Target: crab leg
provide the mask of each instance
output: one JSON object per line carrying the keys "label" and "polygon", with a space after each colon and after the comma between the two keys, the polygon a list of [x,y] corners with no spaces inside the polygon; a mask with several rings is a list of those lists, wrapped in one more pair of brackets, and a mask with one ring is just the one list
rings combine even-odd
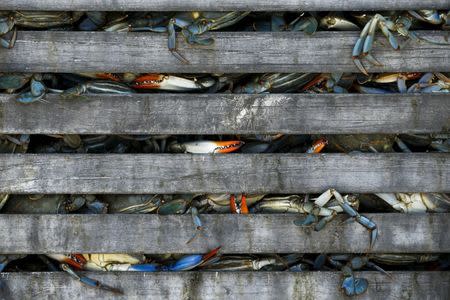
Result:
{"label": "crab leg", "polygon": [[0,45],[5,48],[10,49],[14,47],[17,37],[17,30],[15,27],[13,31],[12,30],[11,38],[8,40],[4,39],[0,37]]}
{"label": "crab leg", "polygon": [[353,49],[352,56],[352,58],[355,64],[359,70],[363,73],[368,76],[368,72],[367,71],[359,59],[362,53],[363,49],[369,30],[370,27],[373,21],[373,19],[367,23],[363,29],[358,40],[357,41]]}
{"label": "crab leg", "polygon": [[335,190],[332,190],[334,196],[339,203],[343,209],[352,219],[356,221],[360,224],[368,229],[371,234],[370,247],[370,249],[372,249],[378,235],[378,230],[376,224],[372,221],[366,217],[361,215],[346,201],[344,199],[340,194],[340,193]]}
{"label": "crab leg", "polygon": [[118,294],[123,294],[123,292],[119,289],[111,287],[107,285],[103,284],[96,280],[85,276],[82,276],[78,275],[73,269],[69,268],[71,267],[67,264],[64,263],[60,265],[63,271],[67,272],[68,274],[82,283],[88,286],[101,289],[103,290],[112,292]]}
{"label": "crab leg", "polygon": [[384,17],[380,16],[380,20],[378,24],[378,26],[387,39],[388,39],[389,43],[394,50],[398,50],[401,48],[400,47],[396,38],[390,31],[396,29],[393,27],[395,27],[394,23],[391,21],[386,20]]}
{"label": "crab leg", "polygon": [[176,40],[176,33],[175,26],[176,20],[172,18],[169,22],[168,25],[167,29],[168,35],[168,48],[171,53],[179,60],[183,63],[185,64],[189,64],[189,61],[180,54],[177,49]]}

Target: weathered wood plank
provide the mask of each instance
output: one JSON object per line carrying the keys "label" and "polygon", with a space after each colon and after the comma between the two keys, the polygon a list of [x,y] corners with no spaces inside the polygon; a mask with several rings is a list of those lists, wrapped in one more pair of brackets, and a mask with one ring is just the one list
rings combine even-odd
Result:
{"label": "weathered wood plank", "polygon": [[[167,50],[167,35],[154,33],[74,32],[57,32],[53,31],[31,32],[20,31],[14,50],[1,49],[0,54],[0,70],[7,72],[93,72],[101,71],[114,72],[134,72],[211,73],[305,72],[358,72],[351,58],[352,49],[360,32],[318,32],[311,36],[295,32],[226,32],[205,34],[216,39],[211,46],[190,46],[179,36],[179,50],[191,63],[184,65]],[[380,72],[441,71],[450,69],[449,46],[410,42],[400,51],[395,51],[388,47],[384,37],[379,37],[380,42],[375,45],[374,56],[385,65],[380,67],[370,66],[366,62],[369,72]],[[417,33],[432,40],[445,41],[446,32],[426,31]]]}
{"label": "weathered wood plank", "polygon": [[[97,289],[87,288],[63,272],[44,273],[0,273],[0,287],[3,291],[4,299],[75,299],[218,299],[341,299],[345,297],[340,288],[342,277],[341,272],[303,272],[299,273],[287,272],[197,272],[163,273],[107,272],[109,273],[89,272],[89,276],[109,285],[123,289],[124,295],[116,295]],[[355,276],[366,278],[369,282],[368,290],[357,299],[426,299],[448,299],[450,295],[450,272],[419,272],[391,272],[392,278],[378,272],[358,272]]]}
{"label": "weathered wood plank", "polygon": [[115,193],[137,194],[142,193],[199,193],[203,192],[220,193],[232,192],[258,193],[277,192],[285,193],[306,192],[322,192],[328,188],[333,187],[342,192],[370,193],[375,192],[449,192],[450,155],[446,153],[419,153],[411,154],[395,153],[371,154],[321,154],[317,155],[293,154],[262,154],[198,155],[180,154],[176,155],[160,154],[108,154],[104,155],[78,154],[0,154],[0,193],[72,193],[76,194]]}
{"label": "weathered wood plank", "polygon": [[[295,226],[292,222],[300,217],[296,214],[242,215],[221,214],[217,215],[201,215],[204,231],[199,237],[186,244],[196,231],[190,215],[173,215],[169,216],[116,214],[106,215],[28,215],[0,214],[0,239],[7,242],[0,244],[0,253],[32,254],[43,253],[184,253],[202,253],[219,246],[223,254],[236,253],[363,253],[367,251],[370,239],[368,231],[356,222],[342,224],[348,216],[341,215],[319,232],[309,228]],[[418,214],[413,217],[406,214],[394,213],[390,214],[367,214],[378,226],[379,236],[372,250],[375,253],[435,253],[450,252],[450,214]]]}
{"label": "weathered wood plank", "polygon": [[304,94],[244,95],[214,94],[140,94],[138,95],[88,95],[75,99],[64,99],[56,95],[48,95],[45,103],[37,102],[30,105],[19,104],[12,95],[0,95],[0,132],[12,134],[70,134],[239,134],[276,133],[296,134],[307,133],[347,134],[352,133],[417,133],[438,132],[450,130],[450,98],[447,94],[424,95],[398,95],[320,94],[316,95]]}
{"label": "weathered wood plank", "polygon": [[3,0],[0,4],[0,10],[82,10],[91,11],[95,10],[104,11],[138,11],[142,10],[153,11],[226,11],[231,10],[274,11],[324,11],[391,10],[424,9],[448,9],[450,4],[445,0],[403,0],[391,1],[387,0],[369,1],[365,1],[349,0],[345,1],[327,0],[314,0],[310,1],[302,0],[288,0],[282,1],[258,0],[227,0],[218,2],[213,0],[175,0],[169,1],[145,0],[117,0],[113,1],[97,0],[75,0],[67,1],[45,0]]}

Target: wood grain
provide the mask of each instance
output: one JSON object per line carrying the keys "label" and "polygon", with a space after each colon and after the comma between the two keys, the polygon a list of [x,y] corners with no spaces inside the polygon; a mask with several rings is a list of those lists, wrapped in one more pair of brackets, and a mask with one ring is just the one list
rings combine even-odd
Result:
{"label": "wood grain", "polygon": [[[275,72],[359,72],[352,60],[352,49],[359,36],[359,32],[318,32],[311,36],[296,32],[220,32],[203,35],[215,38],[215,43],[209,46],[189,46],[180,35],[178,38],[179,52],[189,60],[191,64],[183,64],[167,50],[167,35],[154,33],[76,32],[51,31],[33,32],[20,31],[14,49],[0,49],[0,69],[4,72],[125,72],[212,73],[252,73]],[[388,46],[385,38],[380,36],[374,47],[373,55],[385,65],[379,67],[371,66],[366,62],[368,72],[422,72],[445,71],[450,69],[449,49],[448,45],[439,45],[409,41],[400,51],[395,51]],[[431,40],[444,42],[449,34],[444,32],[425,31],[416,33]]]}
{"label": "wood grain", "polygon": [[124,194],[169,193],[234,193],[238,192],[253,193],[267,193],[271,192],[288,193],[320,193],[331,187],[343,192],[367,193],[382,192],[449,192],[450,155],[446,153],[415,153],[357,154],[227,154],[223,155],[153,154],[6,154],[0,155],[0,193],[56,193],[93,194],[97,193]]}
{"label": "wood grain", "polygon": [[331,11],[362,10],[366,11],[371,10],[393,10],[424,9],[448,9],[450,4],[445,0],[399,0],[395,1],[383,0],[372,1],[366,0],[362,1],[354,0],[339,1],[333,0],[287,0],[281,1],[259,0],[225,0],[221,1],[207,0],[173,0],[169,1],[147,0],[116,0],[112,1],[100,0],[67,0],[63,1],[51,0],[2,0],[0,4],[0,10],[81,10],[92,11],[96,10],[111,11],[138,11],[142,10],[153,11],[225,11],[232,10],[273,11]]}
{"label": "wood grain", "polygon": [[[61,272],[45,273],[24,273],[0,273],[0,282],[2,286],[4,299],[71,299],[206,299],[319,299],[341,299],[345,297],[340,288],[342,277],[341,272],[304,272],[300,273],[286,272],[191,272],[169,273],[141,273],[129,272],[123,273],[117,272],[99,273],[91,272],[85,274],[106,284],[123,289],[124,295],[119,296],[97,289],[85,287],[65,273]],[[356,299],[448,299],[450,295],[450,272],[391,272],[391,278],[379,272],[357,272],[355,276],[366,278],[369,282],[368,290]]]}
{"label": "wood grain", "polygon": [[[201,219],[204,226],[203,233],[187,245],[186,243],[196,231],[190,215],[172,215],[164,216],[152,214],[137,215],[121,214],[97,215],[28,215],[0,214],[0,239],[9,242],[0,244],[0,253],[32,254],[43,253],[201,253],[222,245],[221,253],[227,254],[235,253],[363,253],[367,251],[370,239],[369,232],[356,222],[342,224],[348,216],[340,215],[320,232],[316,232],[311,228],[294,226],[293,222],[299,218],[299,214],[254,214],[248,215],[212,214],[202,214]],[[437,253],[450,251],[450,234],[447,229],[450,225],[450,214],[423,214],[411,215],[395,213],[365,215],[377,224],[379,236],[371,252],[376,253]]]}
{"label": "wood grain", "polygon": [[205,94],[86,95],[72,99],[62,98],[57,95],[48,95],[45,103],[38,102],[28,105],[19,104],[13,96],[2,94],[0,98],[0,132],[12,134],[196,134],[247,134],[270,133],[301,134],[400,133],[430,133],[450,130],[450,97],[445,94],[423,95],[405,95],[315,94],[277,94],[255,95]]}

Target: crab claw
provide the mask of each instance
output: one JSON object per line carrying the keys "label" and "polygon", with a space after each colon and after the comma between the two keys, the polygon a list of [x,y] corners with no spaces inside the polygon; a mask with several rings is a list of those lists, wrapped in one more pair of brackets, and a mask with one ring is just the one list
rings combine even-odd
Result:
{"label": "crab claw", "polygon": [[237,150],[244,145],[244,142],[235,140],[236,141],[198,141],[182,143],[183,147],[184,147],[186,152],[191,153],[199,153],[203,154],[210,153],[228,153],[233,152]]}
{"label": "crab claw", "polygon": [[48,254],[47,256],[61,263],[70,265],[71,266],[81,270],[87,262],[87,260],[80,254],[71,254],[67,255],[61,254]]}
{"label": "crab claw", "polygon": [[367,290],[368,286],[368,282],[366,279],[362,278],[356,278],[353,276],[347,276],[349,277],[345,277],[343,281],[341,286],[347,296],[354,296],[362,294]]}
{"label": "crab claw", "polygon": [[127,271],[146,272],[153,272],[160,271],[161,269],[160,265],[154,264],[138,264],[134,265],[131,265],[127,270]]}
{"label": "crab claw", "polygon": [[244,194],[242,195],[241,200],[239,204],[236,202],[236,198],[234,194],[233,193],[230,197],[230,208],[232,213],[239,214],[248,214],[249,212],[249,211],[246,200],[246,195]]}
{"label": "crab claw", "polygon": [[201,80],[189,79],[181,77],[171,75],[155,74],[146,74],[136,78],[130,86],[136,89],[150,89],[170,91],[190,91],[201,90],[213,86],[216,82],[212,79]]}
{"label": "crab claw", "polygon": [[373,221],[366,217],[361,215],[342,197],[340,193],[335,190],[331,190],[334,196],[345,213],[347,213],[351,218],[351,220],[355,220],[356,221],[363,226],[368,229],[371,235],[370,244],[370,249],[372,249],[378,235],[378,231],[377,226]]}
{"label": "crab claw", "polygon": [[305,152],[307,153],[320,153],[325,147],[328,143],[328,140],[324,138],[321,138],[313,142],[312,146]]}
{"label": "crab claw", "polygon": [[182,258],[167,267],[168,271],[183,271],[190,270],[206,262],[216,256],[220,248],[219,246],[206,254],[202,255],[189,255]]}
{"label": "crab claw", "polygon": [[90,277],[82,276],[78,275],[74,270],[72,270],[68,264],[63,263],[59,266],[61,266],[62,270],[66,272],[74,278],[78,280],[82,283],[88,286],[101,289],[107,291],[109,291],[118,294],[123,294],[123,292],[119,289],[111,287],[100,282],[94,279],[88,278]]}
{"label": "crab claw", "polygon": [[184,64],[189,64],[189,61],[185,58],[177,51],[176,42],[176,36],[175,25],[176,21],[173,17],[169,22],[167,29],[168,35],[168,48],[171,53],[181,62]]}

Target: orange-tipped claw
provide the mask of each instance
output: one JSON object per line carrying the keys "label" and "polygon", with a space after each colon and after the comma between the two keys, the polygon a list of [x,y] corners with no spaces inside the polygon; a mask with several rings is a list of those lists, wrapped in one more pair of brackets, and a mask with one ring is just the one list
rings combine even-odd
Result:
{"label": "orange-tipped claw", "polygon": [[328,143],[327,139],[323,138],[321,138],[313,142],[312,146],[308,149],[306,153],[320,153]]}
{"label": "orange-tipped claw", "polygon": [[131,87],[138,89],[159,89],[161,85],[161,82],[164,80],[165,76],[160,74],[146,74],[136,78],[131,85]]}
{"label": "orange-tipped claw", "polygon": [[216,256],[221,247],[222,246],[220,246],[216,248],[207,253],[202,257],[202,261],[203,263],[207,261]]}
{"label": "orange-tipped claw", "polygon": [[230,197],[230,208],[232,213],[239,214],[248,214],[249,212],[249,211],[246,200],[246,195],[244,194],[242,195],[240,204],[239,206],[236,202],[236,198],[234,194],[233,193]]}
{"label": "orange-tipped claw", "polygon": [[216,148],[214,151],[214,153],[228,153],[236,151],[245,144],[241,141],[217,141],[219,142],[215,142]]}
{"label": "orange-tipped claw", "polygon": [[246,200],[246,196],[247,195],[243,194],[241,200],[241,214],[248,214],[249,212]]}
{"label": "orange-tipped claw", "polygon": [[70,264],[69,265],[78,269],[83,269],[84,265],[88,262],[87,261],[82,254],[69,254],[67,258],[65,259],[64,260],[65,263]]}
{"label": "orange-tipped claw", "polygon": [[230,197],[230,206],[231,212],[235,214],[238,213],[237,205],[236,203],[235,196],[233,193]]}

